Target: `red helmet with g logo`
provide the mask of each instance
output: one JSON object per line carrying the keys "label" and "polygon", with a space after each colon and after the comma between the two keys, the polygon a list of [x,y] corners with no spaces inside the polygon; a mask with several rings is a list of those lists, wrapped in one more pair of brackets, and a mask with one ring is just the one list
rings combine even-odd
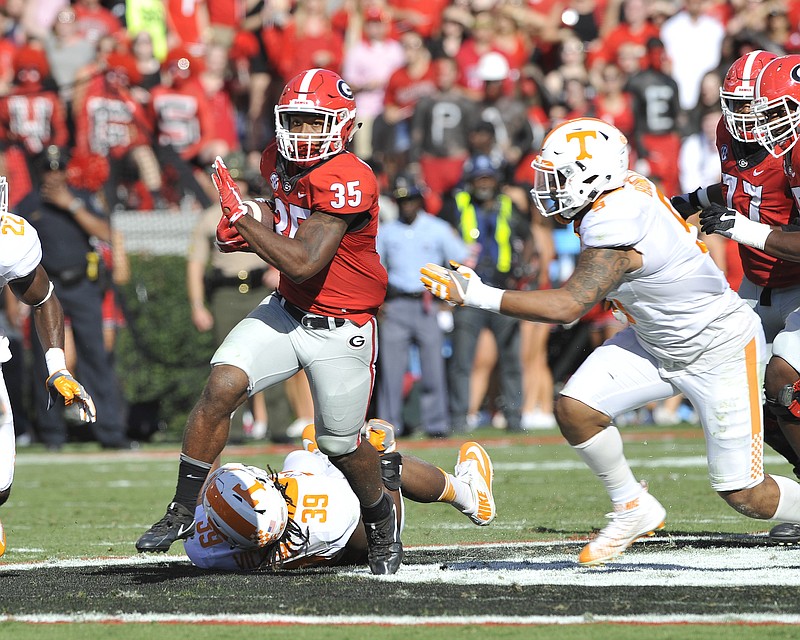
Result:
{"label": "red helmet with g logo", "polygon": [[752,131],[756,118],[752,108],[752,101],[754,97],[757,78],[762,69],[771,61],[777,58],[776,54],[761,50],[754,50],[740,57],[730,67],[724,79],[720,92],[721,107],[725,120],[726,128],[733,138],[742,142],[756,142],[755,137]]}
{"label": "red helmet with g logo", "polygon": [[[303,163],[316,162],[342,152],[356,132],[356,105],[352,89],[339,75],[330,70],[315,68],[302,72],[290,80],[285,87],[275,108],[275,120],[277,144],[281,155],[289,161]],[[317,116],[320,122],[301,131],[291,131],[292,116]]]}
{"label": "red helmet with g logo", "polygon": [[753,131],[758,142],[768,150],[774,157],[780,157],[789,152],[800,137],[800,55],[788,55],[776,58],[766,65],[757,80],[753,105],[756,121]]}

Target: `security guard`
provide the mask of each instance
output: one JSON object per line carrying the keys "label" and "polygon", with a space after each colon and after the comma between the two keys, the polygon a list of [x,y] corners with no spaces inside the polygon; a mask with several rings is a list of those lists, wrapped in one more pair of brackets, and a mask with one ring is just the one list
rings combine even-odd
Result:
{"label": "security guard", "polygon": [[377,248],[388,274],[387,296],[379,316],[379,333],[377,402],[378,414],[395,426],[395,434],[402,435],[405,429],[403,417],[403,397],[404,377],[408,368],[410,346],[415,344],[419,351],[421,375],[420,417],[422,426],[428,435],[438,438],[450,432],[445,365],[443,350],[444,334],[437,321],[438,304],[432,299],[419,280],[419,266],[428,262],[446,265],[449,258],[467,260],[467,248],[450,225],[423,210],[423,194],[419,184],[410,176],[400,175],[395,179],[392,197],[398,207],[398,220],[381,224],[377,238]]}
{"label": "security guard", "polygon": [[[440,215],[456,228],[472,253],[474,264],[469,264],[485,282],[497,287],[514,288],[532,247],[529,221],[501,190],[502,170],[498,163],[487,155],[475,155],[465,162],[463,179],[465,186],[446,202]],[[450,408],[454,429],[467,432],[467,415],[469,406],[470,380],[478,337],[482,329],[487,328],[493,333],[497,344],[500,389],[501,393],[498,403],[505,416],[508,430],[519,431],[521,420],[522,385],[519,320],[475,308],[463,306],[454,309],[453,353],[449,365]]]}
{"label": "security guard", "polygon": [[[126,437],[127,428],[119,382],[110,355],[104,346],[103,333],[102,300],[106,289],[100,260],[91,242],[92,237],[111,242],[111,229],[109,220],[94,203],[93,194],[73,189],[67,182],[68,151],[51,145],[32,162],[41,177],[41,186],[27,195],[18,205],[17,211],[35,227],[39,235],[43,251],[42,264],[49,274],[73,333],[77,358],[76,373],[95,402],[98,420],[91,427],[96,439],[105,449],[136,449],[139,445]],[[38,435],[49,450],[59,450],[65,442],[67,435],[63,414],[55,407],[49,411],[47,389],[42,385],[33,385]],[[37,340],[31,342],[34,354],[34,374],[37,379],[47,377],[46,359]]]}

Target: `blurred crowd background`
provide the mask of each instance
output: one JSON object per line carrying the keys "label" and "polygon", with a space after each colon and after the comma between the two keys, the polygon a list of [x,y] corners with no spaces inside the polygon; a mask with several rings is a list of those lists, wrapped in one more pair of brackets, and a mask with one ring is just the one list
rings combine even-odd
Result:
{"label": "blurred crowd background", "polygon": [[[781,54],[800,52],[800,0],[204,0],[0,0],[0,173],[9,178],[11,209],[36,221],[54,189],[41,187],[49,171],[63,171],[71,196],[91,204],[93,214],[108,221],[108,231],[99,232],[73,218],[86,240],[85,275],[104,290],[102,342],[118,378],[107,382],[119,387],[120,448],[160,432],[180,434],[182,414],[202,387],[210,351],[220,338],[210,336],[221,304],[212,299],[226,290],[254,299],[275,287],[275,274],[255,263],[234,267],[197,248],[213,236],[196,232],[203,219],[219,211],[208,168],[218,154],[247,189],[265,194],[269,187],[258,172],[260,153],[274,136],[273,107],[285,82],[306,67],[324,67],[338,72],[353,87],[361,126],[351,148],[374,168],[383,191],[382,223],[396,222],[406,201],[463,231],[465,196],[501,219],[505,207],[525,223],[514,227],[511,261],[499,286],[522,288],[555,287],[569,277],[578,247],[573,233],[533,213],[527,193],[532,179],[530,160],[553,125],[576,116],[593,116],[614,124],[629,137],[632,168],[655,180],[668,196],[720,180],[714,130],[720,117],[719,88],[730,63],[753,48]],[[598,307],[573,328],[517,323],[511,328],[477,324],[475,344],[459,339],[458,309],[424,307],[437,318],[446,390],[429,382],[430,363],[423,370],[418,339],[407,340],[398,433],[437,436],[490,424],[512,430],[553,429],[552,395],[591,349],[623,325]],[[67,414],[64,438],[42,437],[40,404],[33,398],[26,310],[5,297],[2,320],[14,341],[18,374],[8,375],[21,444],[38,440],[55,449],[77,436]],[[296,436],[312,415],[306,382],[299,378],[275,397],[251,403],[238,419],[241,437],[283,439]],[[669,424],[691,418],[691,408],[678,398],[618,420]],[[736,289],[742,274],[735,248],[717,236],[709,240],[712,254]],[[469,387],[448,418],[431,427],[430,388],[451,398],[466,374]],[[502,241],[481,242],[462,234],[469,255],[479,263],[486,251],[499,263]],[[177,394],[173,375],[152,373],[169,367],[190,369],[185,402],[163,400]],[[68,271],[52,265],[56,286],[69,287]],[[415,290],[389,291],[432,305]],[[198,346],[178,325],[207,336]],[[71,348],[81,377],[81,340]],[[147,344],[153,333],[163,331],[167,343]],[[389,405],[373,407],[375,415],[386,418]]]}

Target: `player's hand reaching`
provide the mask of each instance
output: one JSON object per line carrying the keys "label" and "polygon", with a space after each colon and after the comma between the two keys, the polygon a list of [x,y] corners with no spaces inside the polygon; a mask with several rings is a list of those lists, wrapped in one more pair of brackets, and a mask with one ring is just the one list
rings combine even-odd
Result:
{"label": "player's hand reaching", "polygon": [[470,268],[451,260],[452,270],[432,263],[427,263],[421,270],[421,283],[435,296],[454,305],[465,305],[495,311],[499,311],[503,290],[484,285],[479,276]]}
{"label": "player's hand reaching", "polygon": [[82,385],[75,380],[68,370],[62,369],[51,374],[48,378],[46,382],[50,395],[48,405],[48,409],[53,405],[54,401],[60,397],[63,398],[65,407],[77,402],[80,410],[79,414],[82,421],[92,423],[96,421],[96,412],[95,405],[91,397],[86,391]]}
{"label": "player's hand reaching", "polygon": [[211,174],[211,178],[218,193],[223,214],[228,219],[230,227],[243,216],[252,213],[247,204],[243,201],[240,190],[220,156],[217,156],[213,165],[214,173]]}
{"label": "player's hand reaching", "polygon": [[686,193],[674,196],[669,199],[673,207],[681,216],[685,220],[699,211],[701,207],[699,203],[696,199],[696,195],[693,199],[693,194]]}
{"label": "player's hand reaching", "polygon": [[721,235],[742,244],[763,250],[767,237],[772,231],[770,226],[753,221],[747,217],[716,203],[711,204],[700,212],[700,220],[701,228],[704,233]]}

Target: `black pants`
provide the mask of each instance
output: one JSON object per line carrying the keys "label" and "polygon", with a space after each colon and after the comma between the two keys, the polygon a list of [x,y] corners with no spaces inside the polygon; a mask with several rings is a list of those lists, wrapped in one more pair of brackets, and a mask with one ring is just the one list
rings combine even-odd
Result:
{"label": "black pants", "polygon": [[[70,317],[77,353],[77,367],[71,372],[91,396],[95,403],[97,412],[97,421],[90,427],[97,441],[108,446],[118,445],[125,437],[126,423],[118,380],[112,364],[111,356],[106,352],[103,341],[102,300],[103,292],[99,285],[86,279],[71,286],[62,286],[53,278],[56,293],[64,309],[65,316]],[[63,416],[63,403],[58,400],[51,410],[47,411],[48,391],[45,384],[47,373],[44,353],[36,337],[32,340],[34,355],[34,396],[37,426],[40,439],[47,445],[59,446],[66,441],[66,428]]]}

